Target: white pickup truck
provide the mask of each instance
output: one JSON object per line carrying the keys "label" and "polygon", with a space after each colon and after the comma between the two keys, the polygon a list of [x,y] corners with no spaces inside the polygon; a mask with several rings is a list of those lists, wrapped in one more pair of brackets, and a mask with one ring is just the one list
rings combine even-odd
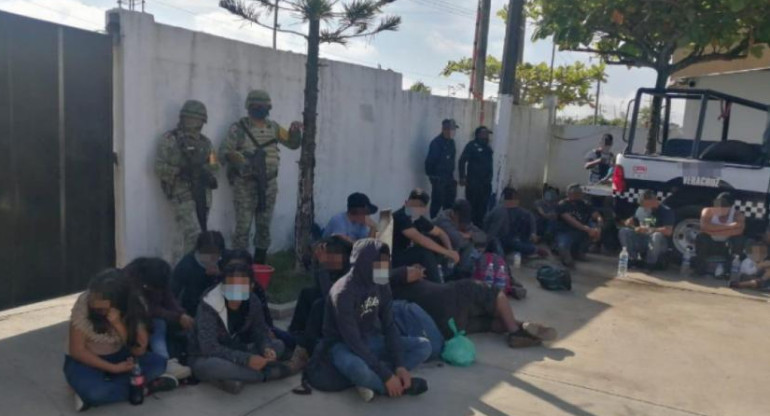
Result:
{"label": "white pickup truck", "polygon": [[[735,206],[747,216],[747,233],[758,236],[767,229],[770,200],[770,122],[765,130],[763,137],[729,140],[730,112],[723,113],[721,138],[702,139],[708,104],[715,105],[720,104],[725,108],[744,107],[768,114],[770,105],[751,101],[710,90],[682,89],[655,90],[651,89],[641,89],[637,92],[626,150],[617,156],[612,182],[615,211],[618,218],[628,218],[634,213],[641,191],[651,188],[676,214],[676,223],[672,239],[674,247],[682,254],[689,249],[694,250],[695,238],[699,232],[699,218],[702,207],[710,206],[717,193],[728,191],[736,197]],[[700,102],[700,109],[695,136],[690,138],[669,138],[670,110],[664,111],[662,129],[659,140],[661,144],[660,154],[647,155],[633,152],[635,140],[646,140],[646,137],[636,137],[640,104],[645,96],[663,96],[666,109],[670,109],[672,100],[696,100]]]}

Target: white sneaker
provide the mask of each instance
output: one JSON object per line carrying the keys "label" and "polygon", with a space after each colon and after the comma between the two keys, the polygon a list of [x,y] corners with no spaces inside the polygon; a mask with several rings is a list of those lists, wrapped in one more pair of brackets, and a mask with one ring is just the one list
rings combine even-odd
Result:
{"label": "white sneaker", "polygon": [[86,406],[82,399],[81,399],[77,393],[74,393],[74,407],[76,412],[80,412],[85,410]]}
{"label": "white sneaker", "polygon": [[192,372],[190,368],[182,365],[179,362],[176,358],[174,358],[167,361],[167,366],[166,373],[172,375],[178,380],[183,380],[188,378],[192,376]]}
{"label": "white sneaker", "polygon": [[357,390],[359,395],[366,403],[370,402],[374,399],[375,395],[374,391],[368,388],[362,387],[356,387]]}

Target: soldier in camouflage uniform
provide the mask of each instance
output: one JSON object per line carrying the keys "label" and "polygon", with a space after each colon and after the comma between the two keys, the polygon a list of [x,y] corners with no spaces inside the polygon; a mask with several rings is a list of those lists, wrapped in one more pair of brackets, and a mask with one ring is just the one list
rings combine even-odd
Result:
{"label": "soldier in camouflage uniform", "polygon": [[241,119],[232,125],[220,148],[220,153],[225,159],[228,169],[228,179],[233,187],[236,222],[236,226],[233,247],[237,249],[246,249],[248,245],[248,237],[252,221],[256,216],[255,252],[254,259],[256,263],[264,264],[267,251],[270,245],[270,225],[277,194],[277,180],[280,158],[278,143],[290,149],[298,149],[302,142],[302,124],[294,121],[288,131],[267,117],[272,106],[270,97],[266,91],[254,90],[249,93],[246,102],[248,116]]}
{"label": "soldier in camouflage uniform", "polygon": [[217,188],[216,173],[219,167],[211,141],[200,132],[207,121],[207,111],[205,105],[199,101],[190,100],[185,102],[180,112],[180,117],[178,127],[163,135],[158,145],[155,163],[155,170],[160,180],[163,191],[173,206],[176,223],[183,240],[183,249],[179,251],[178,240],[174,252],[175,259],[192,250],[201,231],[206,231],[206,222],[212,199],[212,190]]}

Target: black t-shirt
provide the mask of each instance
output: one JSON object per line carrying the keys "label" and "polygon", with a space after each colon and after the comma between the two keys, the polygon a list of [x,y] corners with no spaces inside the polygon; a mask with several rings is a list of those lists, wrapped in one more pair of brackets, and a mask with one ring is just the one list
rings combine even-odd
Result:
{"label": "black t-shirt", "polygon": [[227,310],[228,328],[231,335],[236,333],[243,328],[244,325],[249,312],[249,300],[245,300],[247,301],[242,301],[240,307],[236,310],[232,310],[228,307],[226,307]]}
{"label": "black t-shirt", "polygon": [[393,213],[393,221],[394,225],[393,230],[393,239],[392,256],[394,259],[410,247],[412,243],[410,239],[404,236],[403,232],[411,228],[414,228],[421,233],[426,234],[433,230],[434,226],[428,219],[423,216],[414,221],[406,213],[403,207],[402,208]]}
{"label": "black t-shirt", "polygon": [[665,205],[661,204],[658,208],[652,211],[652,215],[649,224],[638,224],[641,226],[648,226],[652,228],[668,227],[669,226],[673,227],[675,224],[675,215],[673,210]]}
{"label": "black t-shirt", "polygon": [[557,207],[557,213],[559,217],[559,225],[561,230],[569,230],[574,228],[562,219],[562,214],[570,214],[581,223],[587,226],[595,210],[591,206],[582,199],[573,201],[565,199],[560,202]]}

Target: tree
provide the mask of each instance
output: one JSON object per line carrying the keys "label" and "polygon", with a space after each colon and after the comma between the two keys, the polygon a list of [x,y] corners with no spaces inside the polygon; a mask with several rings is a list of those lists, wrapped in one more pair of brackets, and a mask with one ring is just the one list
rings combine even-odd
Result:
{"label": "tree", "polygon": [[415,92],[430,94],[432,93],[432,88],[427,85],[421,81],[419,81],[415,83],[409,88],[410,91]]}
{"label": "tree", "polygon": [[[664,89],[671,75],[692,65],[711,61],[739,59],[749,55],[762,56],[762,43],[770,42],[770,2],[765,0],[537,0],[532,0],[529,9],[530,16],[536,21],[535,40],[552,36],[559,49],[599,54],[608,64],[653,68],[657,73],[655,89]],[[652,103],[652,120],[646,147],[647,153],[655,153],[657,133],[661,120],[662,97],[654,97]],[[676,49],[682,49],[687,53],[681,60],[674,61],[673,56]]]}
{"label": "tree", "polygon": [[[520,90],[520,103],[526,105],[537,105],[542,104],[548,95],[555,95],[558,100],[558,108],[563,108],[570,105],[593,105],[594,98],[591,94],[593,84],[598,81],[607,82],[604,64],[588,66],[580,62],[575,62],[574,64],[555,67],[553,74],[553,84],[550,86],[551,74],[550,68],[545,62],[537,64],[526,63],[517,67],[516,76]],[[467,75],[471,74],[473,64],[471,58],[464,58],[458,61],[449,61],[441,73],[445,77],[457,72]],[[487,60],[485,79],[492,82],[499,82],[502,64],[498,59],[488,55]]]}
{"label": "tree", "polygon": [[[304,129],[304,137],[299,164],[300,168],[297,207],[295,222],[295,249],[298,268],[310,258],[310,240],[314,217],[314,178],[317,118],[320,43],[346,44],[351,38],[370,37],[382,32],[398,30],[401,20],[399,16],[385,16],[380,18],[383,6],[395,0],[350,0],[342,2],[336,0],[221,0],[218,5],[233,14],[261,27],[302,37],[307,41],[307,53],[303,119]],[[307,34],[272,26],[263,22],[261,12],[274,13],[276,7],[280,10],[288,12],[297,19],[309,25]]]}

